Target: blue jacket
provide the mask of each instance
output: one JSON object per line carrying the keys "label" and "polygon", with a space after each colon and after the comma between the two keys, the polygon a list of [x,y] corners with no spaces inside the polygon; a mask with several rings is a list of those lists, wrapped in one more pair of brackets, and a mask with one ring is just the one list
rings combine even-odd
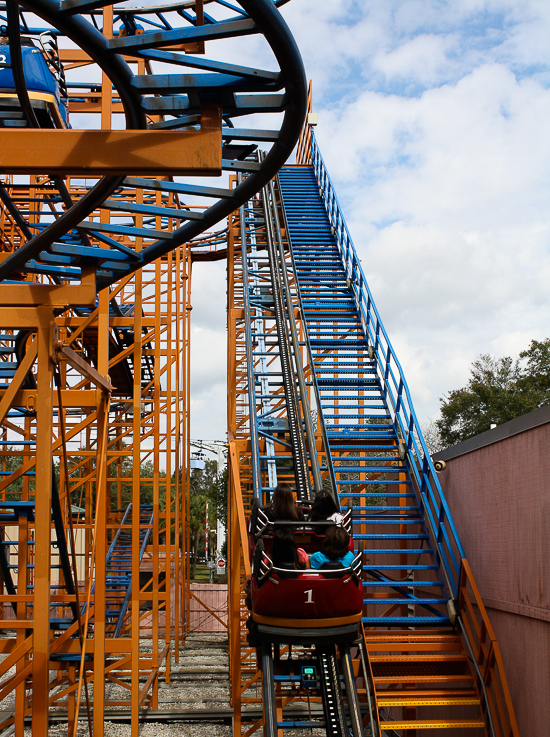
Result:
{"label": "blue jacket", "polygon": [[347,550],[347,553],[342,557],[335,559],[331,559],[321,552],[316,552],[311,555],[310,560],[310,565],[312,569],[318,569],[325,563],[341,563],[345,568],[350,567],[355,557],[353,552]]}

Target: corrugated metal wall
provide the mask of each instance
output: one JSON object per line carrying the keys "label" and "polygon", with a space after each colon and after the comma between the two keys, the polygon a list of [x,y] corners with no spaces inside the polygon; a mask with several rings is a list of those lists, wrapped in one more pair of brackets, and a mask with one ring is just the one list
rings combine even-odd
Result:
{"label": "corrugated metal wall", "polygon": [[500,645],[520,731],[524,737],[548,737],[550,733],[550,424],[545,424],[447,460],[447,467],[439,476],[474,575]]}

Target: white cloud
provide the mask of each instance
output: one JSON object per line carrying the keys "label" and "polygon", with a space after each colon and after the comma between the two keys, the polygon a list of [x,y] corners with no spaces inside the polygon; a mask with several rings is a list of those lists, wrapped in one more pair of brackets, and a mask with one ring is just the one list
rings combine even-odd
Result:
{"label": "white cloud", "polygon": [[226,281],[226,265],[224,261],[193,264],[191,287],[192,291],[191,334],[190,338],[191,358],[191,401],[190,405],[191,425],[191,437],[195,439],[225,439],[227,423],[227,384]]}
{"label": "white cloud", "polygon": [[373,61],[374,68],[380,70],[388,80],[393,78],[413,80],[416,85],[420,84],[426,85],[439,83],[448,64],[447,54],[453,44],[453,40],[451,36],[446,37],[429,34],[421,34],[390,51],[380,49],[375,55]]}
{"label": "white cloud", "polygon": [[547,298],[550,234],[550,188],[547,173],[550,167],[550,147],[547,142],[546,121],[550,113],[550,92],[532,79],[518,80],[504,65],[489,64],[475,70],[456,83],[428,90],[417,99],[364,91],[355,102],[328,115],[330,136],[320,130],[321,145],[327,165],[346,210],[348,223],[382,318],[403,365],[420,418],[435,414],[441,394],[466,383],[470,362],[481,352],[516,354],[534,338],[546,338],[550,312]]}

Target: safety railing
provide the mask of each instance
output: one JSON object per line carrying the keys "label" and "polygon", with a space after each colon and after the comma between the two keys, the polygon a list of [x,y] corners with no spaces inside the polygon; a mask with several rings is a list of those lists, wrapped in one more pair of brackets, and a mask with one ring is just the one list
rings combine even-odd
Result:
{"label": "safety railing", "polygon": [[378,375],[391,417],[400,441],[400,454],[408,457],[412,481],[434,543],[451,598],[457,600],[461,568],[461,561],[465,556],[446,500],[441,489],[431,458],[424,441],[413,407],[408,387],[398,360],[380,318],[344,219],[338,200],[315,139],[313,132],[311,138],[311,159],[335,238],[345,268],[348,286],[352,290],[368,341],[370,357],[377,361]]}
{"label": "safety railing", "polygon": [[489,731],[495,737],[520,737],[499,647],[468,563],[464,558],[462,565],[459,596],[460,626],[471,648],[470,656],[473,661],[478,683],[479,691],[483,694],[482,708],[487,715]]}

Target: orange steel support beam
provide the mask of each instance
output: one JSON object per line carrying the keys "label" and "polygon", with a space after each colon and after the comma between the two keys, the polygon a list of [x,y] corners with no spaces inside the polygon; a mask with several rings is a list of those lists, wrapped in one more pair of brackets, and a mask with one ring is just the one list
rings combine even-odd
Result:
{"label": "orange steel support beam", "polygon": [[62,346],[59,350],[60,357],[63,357],[72,367],[78,371],[91,382],[105,391],[110,392],[113,390],[112,384],[108,381],[97,371],[85,361],[74,351],[66,346]]}
{"label": "orange steel support beam", "polygon": [[201,128],[196,131],[128,130],[94,130],[0,129],[0,172],[23,174],[42,171],[63,174],[76,174],[82,176],[97,176],[105,174],[127,174],[220,175],[222,166],[221,109],[215,105],[203,108]]}
{"label": "orange steel support beam", "polygon": [[[0,384],[0,408],[25,407],[38,413],[40,438],[36,450],[0,447],[0,464],[16,458],[17,462],[0,484],[0,498],[5,499],[16,484],[22,485],[21,500],[34,500],[34,480],[28,478],[37,468],[39,492],[49,487],[42,469],[50,467],[67,445],[72,505],[79,510],[78,518],[73,520],[79,544],[77,567],[87,601],[91,583],[96,585],[87,606],[91,628],[83,646],[94,662],[86,661],[84,670],[49,656],[82,652],[75,625],[58,635],[50,629],[49,618],[53,609],[74,602],[75,597],[50,587],[63,581],[56,568],[57,552],[48,544],[51,534],[51,493],[37,499],[38,519],[19,523],[17,560],[20,572],[35,564],[27,580],[22,575],[14,597],[0,592],[0,627],[15,634],[0,641],[0,653],[17,653],[16,674],[3,691],[14,694],[16,737],[22,737],[25,716],[29,715],[30,682],[34,690],[35,703],[44,704],[35,715],[35,734],[45,734],[48,710],[63,698],[68,699],[70,729],[74,731],[76,714],[85,717],[84,677],[94,684],[94,734],[101,737],[104,727],[104,711],[112,701],[111,684],[133,672],[136,703],[146,698],[153,703],[159,675],[169,679],[170,661],[163,661],[161,653],[182,631],[183,610],[180,605],[180,574],[187,558],[178,551],[180,525],[185,526],[179,478],[188,461],[189,256],[184,248],[145,269],[137,278],[126,279],[111,292],[100,292],[98,307],[89,318],[78,317],[70,310],[54,318],[63,305],[39,307],[37,294],[62,289],[69,304],[87,302],[89,285],[50,286],[31,282],[21,286],[19,306],[14,284],[0,288],[1,328],[14,336],[18,330],[28,330],[37,337],[28,339],[15,381]],[[119,526],[121,511],[132,498],[139,505],[150,488],[156,513],[144,563],[154,582],[148,588],[136,584],[132,605],[137,615],[126,622],[120,638],[111,639],[105,620],[105,552]],[[125,361],[109,360],[109,339],[121,329],[133,332],[133,362],[138,368],[125,394],[121,391],[110,407],[104,401],[116,384],[116,372]],[[58,359],[61,379],[61,409],[66,420],[63,434],[53,409],[60,405],[57,395],[51,396],[52,362]],[[35,418],[30,416],[18,425],[6,420],[11,430],[34,442],[38,436]],[[39,387],[21,388],[39,348]],[[108,306],[115,293],[118,301],[131,317],[111,317]],[[50,607],[27,591],[36,570],[36,591],[49,592]],[[140,381],[140,367],[145,360],[154,372],[154,379]],[[52,697],[51,685],[64,679],[71,686]],[[65,472],[61,468],[61,502],[67,514]],[[43,559],[36,561],[27,540],[35,541]],[[26,630],[36,632],[25,652],[19,647],[27,637]],[[136,550],[142,525],[136,518],[133,530]],[[48,360],[43,371],[44,352],[39,346],[48,344]],[[144,649],[144,638],[151,633],[156,639]],[[152,610],[140,611],[145,599],[151,602]],[[51,570],[50,583],[37,581]],[[147,697],[139,686],[140,681],[148,684]],[[134,713],[133,732],[139,723]],[[165,644],[156,646],[164,634]],[[0,720],[1,729],[10,725]]]}
{"label": "orange steel support beam", "polygon": [[248,580],[251,574],[251,565],[248,557],[247,534],[246,522],[241,489],[238,460],[234,441],[229,443],[229,463],[231,478],[231,488],[233,496],[232,505],[235,514],[233,534],[237,533],[237,537],[240,543],[243,560],[245,575]]}
{"label": "orange steel support beam", "polygon": [[519,737],[518,727],[498,643],[467,559],[463,558],[462,563],[459,597],[459,606],[465,634],[477,659],[478,666],[483,678],[489,704],[484,705],[485,710],[489,707],[496,733],[508,737]]}
{"label": "orange steel support beam", "polygon": [[0,423],[4,420],[12,402],[17,392],[27,375],[37,356],[37,346],[34,342],[32,347],[28,349],[26,354],[20,364],[7,390],[4,392],[0,401]]}
{"label": "orange steel support beam", "polygon": [[53,312],[47,308],[38,308],[43,326],[37,331],[38,353],[38,371],[37,378],[38,398],[37,421],[36,466],[36,490],[35,513],[37,520],[47,520],[46,524],[37,525],[35,530],[34,631],[33,675],[33,691],[32,695],[33,713],[32,731],[35,737],[47,737],[48,731],[49,663],[50,651],[50,616],[51,570],[50,566],[51,532],[52,467],[50,426],[53,409]]}

